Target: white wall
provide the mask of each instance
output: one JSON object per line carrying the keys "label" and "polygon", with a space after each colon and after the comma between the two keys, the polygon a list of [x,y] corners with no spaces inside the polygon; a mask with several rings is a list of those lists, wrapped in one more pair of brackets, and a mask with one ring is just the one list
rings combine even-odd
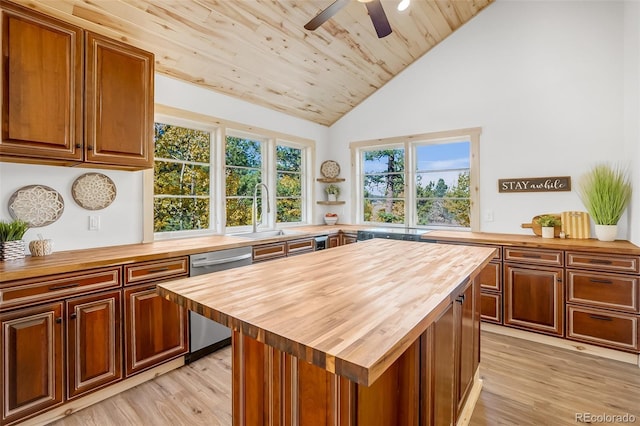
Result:
{"label": "white wall", "polygon": [[625,104],[624,115],[625,129],[625,142],[627,155],[632,165],[634,190],[631,208],[628,215],[630,231],[630,241],[640,246],[640,226],[638,219],[640,212],[640,4],[636,1],[626,1],[625,5],[624,14],[625,43],[624,48],[625,70],[624,82]]}
{"label": "white wall", "polygon": [[[625,158],[623,131],[623,2],[557,1],[506,1],[498,0],[331,127],[330,132],[335,159],[347,168],[350,163],[348,142],[470,127],[482,127],[480,155],[480,200],[481,218],[489,210],[494,211],[494,222],[481,221],[481,231],[531,234],[519,226],[538,214],[585,209],[575,192],[510,194],[498,194],[496,180],[503,178],[571,175],[574,189],[580,175],[594,163],[603,160],[621,160]],[[619,238],[628,237],[627,221],[622,218]]]}
{"label": "white wall", "polygon": [[[54,223],[45,227],[29,229],[25,237],[26,242],[37,238],[38,233],[54,240],[55,251],[136,243],[141,242],[143,237],[142,192],[142,172],[131,172],[77,168],[16,164],[0,162],[0,219],[9,220],[8,200],[15,191],[25,185],[40,184],[48,186],[61,193],[65,203],[65,209],[60,219]],[[157,103],[189,110],[292,135],[316,140],[317,170],[321,161],[328,157],[328,128],[239,100],[156,74],[155,97]],[[93,212],[80,208],[71,197],[71,187],[76,177],[91,171],[102,172],[112,179],[117,187],[117,196],[113,203],[105,209]],[[89,215],[100,215],[101,229],[97,231],[88,231]],[[323,212],[317,211],[314,216],[315,222],[321,223]]]}

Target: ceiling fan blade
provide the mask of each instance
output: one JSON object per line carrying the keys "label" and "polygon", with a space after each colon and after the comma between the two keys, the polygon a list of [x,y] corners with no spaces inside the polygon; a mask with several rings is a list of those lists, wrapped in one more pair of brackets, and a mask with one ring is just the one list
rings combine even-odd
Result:
{"label": "ceiling fan blade", "polygon": [[390,25],[380,0],[374,0],[365,3],[374,27],[377,33],[379,39],[388,36],[392,31]]}
{"label": "ceiling fan blade", "polygon": [[304,28],[308,30],[315,30],[334,15],[341,9],[348,4],[350,0],[337,0],[322,11],[315,17],[308,22],[308,23],[304,25]]}

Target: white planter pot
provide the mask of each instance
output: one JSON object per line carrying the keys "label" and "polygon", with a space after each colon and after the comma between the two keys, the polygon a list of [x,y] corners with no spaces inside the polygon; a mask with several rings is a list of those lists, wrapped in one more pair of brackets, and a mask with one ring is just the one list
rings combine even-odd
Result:
{"label": "white planter pot", "polygon": [[603,225],[595,224],[595,233],[598,240],[603,241],[615,241],[617,234],[617,225]]}
{"label": "white planter pot", "polygon": [[327,194],[328,196],[328,201],[333,202],[337,201],[337,195],[335,194]]}
{"label": "white planter pot", "polygon": [[543,238],[554,238],[554,234],[555,228],[553,227],[541,227],[542,237]]}

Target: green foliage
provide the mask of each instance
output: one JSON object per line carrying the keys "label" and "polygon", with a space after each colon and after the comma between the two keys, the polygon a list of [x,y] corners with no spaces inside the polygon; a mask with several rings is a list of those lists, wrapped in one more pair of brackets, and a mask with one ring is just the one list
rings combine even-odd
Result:
{"label": "green foliage", "polygon": [[463,227],[470,227],[470,212],[471,208],[470,195],[470,177],[468,172],[458,174],[458,181],[456,185],[448,189],[444,203],[445,208],[453,217],[454,222]]}
{"label": "green foliage", "polygon": [[340,194],[340,187],[336,185],[332,184],[329,184],[325,189],[326,193],[329,194],[335,194],[336,196]]}
{"label": "green foliage", "polygon": [[594,167],[580,179],[578,193],[584,205],[596,224],[605,225],[616,225],[630,201],[632,190],[629,174],[627,169],[620,166],[613,166],[606,164],[599,164]]}
{"label": "green foliage", "polygon": [[21,240],[24,235],[29,228],[28,223],[19,219],[8,222],[4,221],[0,221],[0,242],[5,242],[12,241]]}
{"label": "green foliage", "polygon": [[561,220],[555,216],[551,215],[543,215],[539,217],[537,221],[540,226],[545,227],[551,227],[560,226],[561,224]]}
{"label": "green foliage", "polygon": [[154,192],[154,232],[164,232],[186,230],[205,229],[209,227],[210,160],[210,133],[203,131],[159,123],[154,123],[155,137]]}

